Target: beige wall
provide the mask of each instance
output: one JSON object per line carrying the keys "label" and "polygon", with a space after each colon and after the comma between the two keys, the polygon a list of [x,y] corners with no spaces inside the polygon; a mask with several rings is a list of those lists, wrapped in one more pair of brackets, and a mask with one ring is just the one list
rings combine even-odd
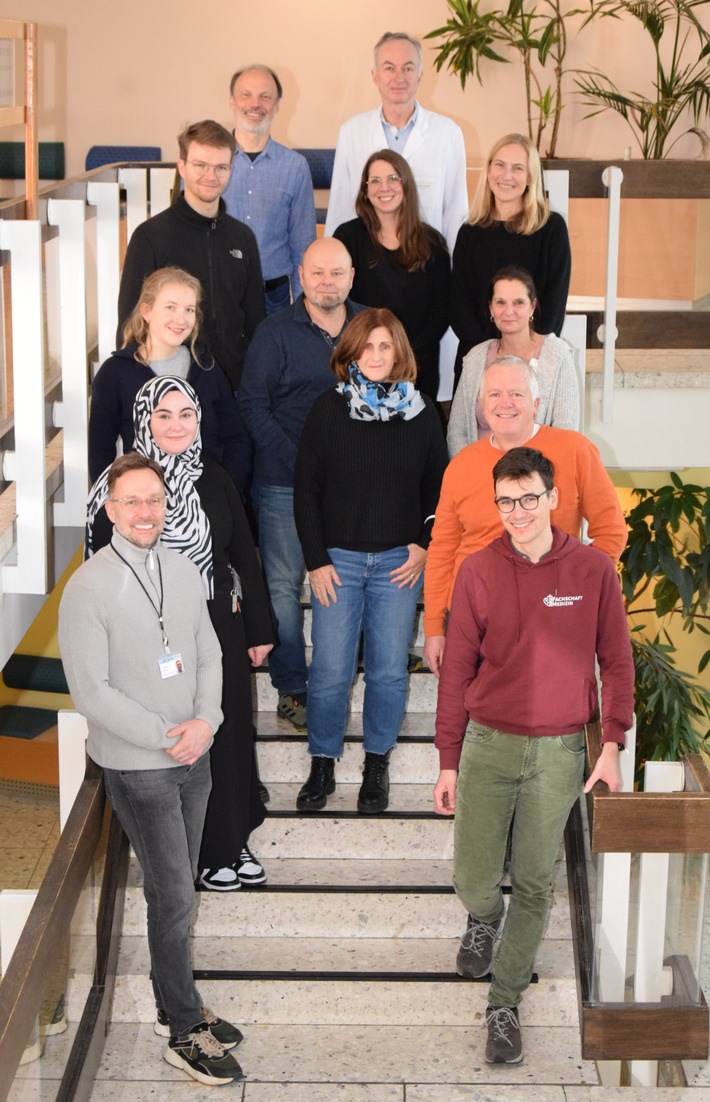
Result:
{"label": "beige wall", "polygon": [[[392,0],[386,8],[369,0],[350,5],[324,0],[279,0],[258,4],[237,0],[214,0],[209,4],[172,0],[94,0],[16,0],[6,16],[37,21],[40,27],[40,137],[66,141],[69,174],[82,170],[87,149],[93,144],[161,144],[166,159],[175,156],[175,135],[184,123],[209,116],[228,122],[228,79],[233,69],[258,59],[278,70],[286,91],[275,127],[274,136],[292,146],[333,146],[341,119],[375,105],[377,98],[369,77],[372,44],[385,29],[404,29],[418,36],[445,22],[448,11],[444,0]],[[453,117],[463,128],[469,161],[475,164],[501,133],[525,127],[522,79],[518,65],[485,64],[484,88],[473,81],[463,93],[457,79],[448,73],[436,74],[428,59],[419,96],[425,105]],[[597,65],[627,80],[629,87],[644,87],[644,62],[652,63],[650,48],[639,30],[608,20],[571,37],[569,66]],[[585,109],[571,102],[563,115],[558,153],[573,156],[621,156],[632,140],[622,121],[606,116],[580,123]],[[675,149],[679,156],[695,149],[686,142]],[[425,44],[425,56],[431,58],[431,44]],[[710,27],[710,12],[702,15]]]}

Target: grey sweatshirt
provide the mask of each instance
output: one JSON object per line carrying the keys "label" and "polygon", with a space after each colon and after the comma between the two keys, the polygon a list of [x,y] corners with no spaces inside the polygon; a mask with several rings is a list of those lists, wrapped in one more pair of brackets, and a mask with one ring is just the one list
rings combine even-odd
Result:
{"label": "grey sweatshirt", "polygon": [[[109,545],[77,569],[65,588],[59,611],[59,640],[63,664],[75,707],[88,719],[88,753],[100,765],[111,769],[143,770],[175,767],[179,764],[164,752],[178,741],[165,733],[177,724],[193,718],[204,719],[215,732],[223,720],[221,708],[222,678],[221,650],[208,613],[199,569],[185,556],[158,546],[149,552],[135,546],[114,531],[113,544],[132,567],[151,596],[153,607],[136,576]],[[171,655],[180,655],[184,672],[162,679],[159,662],[165,655],[157,612],[160,585],[157,560],[161,566],[164,598],[163,617]]]}

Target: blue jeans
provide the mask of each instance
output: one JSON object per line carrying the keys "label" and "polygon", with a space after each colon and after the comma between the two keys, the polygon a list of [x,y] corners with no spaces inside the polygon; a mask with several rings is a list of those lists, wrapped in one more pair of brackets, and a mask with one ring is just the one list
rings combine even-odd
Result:
{"label": "blue jeans", "polygon": [[209,754],[204,754],[194,765],[152,770],[122,770],[104,769],[104,781],[107,794],[143,870],[145,898],[148,906],[147,923],[153,987],[156,1003],[168,1015],[172,1035],[184,1033],[203,1020],[201,1013],[202,1000],[194,984],[189,939],[189,930],[195,899],[194,883],[207,802],[211,786]]}
{"label": "blue jeans", "polygon": [[305,566],[293,514],[293,491],[291,487],[264,485],[259,487],[259,545],[278,634],[278,646],[269,654],[269,671],[273,686],[281,696],[306,693],[308,675],[303,634],[303,612],[300,599]]}
{"label": "blue jeans", "polygon": [[290,280],[286,280],[284,283],[270,291],[265,291],[265,314],[268,317],[289,305],[291,300],[290,287]]}
{"label": "blue jeans", "polygon": [[365,694],[363,716],[364,748],[366,752],[384,754],[395,745],[405,710],[408,686],[408,655],[421,579],[414,588],[399,588],[391,582],[390,573],[408,559],[408,548],[398,547],[383,552],[365,553],[329,548],[329,555],[342,583],[336,587],[337,601],[326,608],[312,598],[312,617],[313,656],[309,676],[308,705],[308,739],[310,755],[337,758],[342,754],[350,693],[356,672],[360,634],[364,635]]}
{"label": "blue jeans", "polygon": [[531,978],[535,955],[542,936],[552,891],[552,875],[569,813],[582,791],[585,750],[584,731],[558,737],[525,737],[490,728],[471,720],[466,730],[457,783],[454,847],[454,888],[465,909],[478,921],[497,925],[504,913],[502,885],[508,835],[512,819],[510,875],[512,894],[495,963],[488,1001],[491,1006],[517,1006]]}

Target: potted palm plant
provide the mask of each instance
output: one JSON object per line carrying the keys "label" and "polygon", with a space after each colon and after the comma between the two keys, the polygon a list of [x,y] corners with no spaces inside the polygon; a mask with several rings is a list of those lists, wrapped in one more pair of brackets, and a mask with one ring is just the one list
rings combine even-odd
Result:
{"label": "potted palm plant", "polygon": [[701,154],[705,154],[710,146],[710,136],[705,128],[710,114],[710,33],[698,19],[696,8],[707,7],[707,0],[589,0],[589,7],[582,26],[599,17],[619,19],[626,17],[637,20],[649,36],[653,50],[655,72],[649,93],[621,91],[611,77],[597,69],[577,71],[575,82],[585,104],[592,108],[585,117],[590,117],[609,110],[617,112],[628,123],[644,158],[664,158],[683,135],[692,134],[698,140]]}
{"label": "potted palm plant", "polygon": [[447,0],[450,16],[446,24],[428,33],[424,38],[444,40],[438,48],[434,62],[437,72],[445,66],[457,75],[464,89],[469,77],[474,76],[482,83],[481,68],[482,61],[506,62],[510,60],[500,50],[518,57],[522,64],[526,98],[528,135],[540,151],[544,139],[547,144],[545,156],[554,158],[563,103],[562,88],[567,41],[566,20],[577,12],[563,13],[561,0],[509,0],[508,8],[483,12],[480,8],[480,0]]}

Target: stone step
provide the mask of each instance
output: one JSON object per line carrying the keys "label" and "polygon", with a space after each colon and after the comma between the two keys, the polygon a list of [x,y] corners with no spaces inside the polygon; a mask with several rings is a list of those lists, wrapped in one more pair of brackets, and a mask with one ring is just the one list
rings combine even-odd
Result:
{"label": "stone step", "polygon": [[[229,1096],[254,1102],[403,1102],[429,1102],[595,1102],[597,1090],[585,1085],[598,1083],[594,1063],[580,1059],[578,1022],[548,1026],[530,1024],[527,995],[522,1012],[525,1064],[521,1065],[488,1065],[483,1061],[486,1035],[481,1008],[464,1026],[400,1025],[388,1020],[385,1026],[366,1024],[353,1029],[351,1025],[258,1025],[248,1027],[237,1055],[247,1077],[245,1096],[239,1084]],[[91,1097],[97,1102],[149,1097],[177,1102],[194,1102],[198,1091],[193,1082],[160,1058],[165,1042],[153,1034],[152,1025],[113,1022]],[[631,1102],[650,1096],[631,1091]],[[681,1095],[673,1093],[666,1102],[679,1102]],[[214,1008],[227,1015],[226,1005]],[[615,1100],[627,1096],[615,1091]]]}
{"label": "stone step", "polygon": [[[272,785],[301,778],[301,784],[307,779],[310,768],[306,734],[297,734],[291,727],[292,734],[261,735],[257,752],[261,779],[268,785],[270,794]],[[392,786],[403,784],[430,784],[427,796],[431,808],[431,791],[438,775],[438,755],[433,746],[432,736],[407,742],[407,736],[401,736],[396,749],[392,752],[389,771]],[[360,785],[364,758],[361,729],[359,735],[351,722],[342,757],[336,762],[336,784],[346,783]],[[285,721],[276,718],[274,723],[281,724]],[[394,801],[396,792],[390,797]]]}
{"label": "stone step", "polygon": [[[197,982],[207,1005],[219,1008],[219,1014],[239,1023],[388,1025],[393,1019],[404,1025],[466,1025],[485,1010],[488,985],[462,979],[454,973],[458,939],[410,939],[401,943],[390,939],[285,938],[216,938],[196,942],[194,961]],[[577,1010],[571,941],[546,941],[540,950],[536,978],[525,1001],[530,1023],[551,1026],[576,1019]],[[147,937],[123,938],[113,1006],[113,1020],[149,1022],[154,1019],[154,998],[150,982]]]}
{"label": "stone step", "polygon": [[[254,845],[269,875],[266,885],[227,893],[204,891],[197,893],[193,930],[196,944],[200,939],[224,936],[286,939],[290,937],[345,938],[459,938],[465,927],[465,913],[451,886],[451,865],[450,861],[394,860],[373,862],[358,860],[268,858],[262,847]],[[140,868],[133,857],[129,871],[123,930],[125,936],[145,935],[146,911]],[[565,865],[561,858],[555,871],[555,896],[545,936],[555,939],[571,939],[571,931]],[[89,926],[76,932],[91,933]]]}
{"label": "stone step", "polygon": [[347,858],[376,860],[415,857],[422,859],[451,858],[453,843],[453,820],[434,814],[430,784],[399,784],[391,786],[390,807],[385,813],[373,816],[359,815],[356,810],[359,784],[336,781],[337,787],[324,810],[315,812],[296,811],[296,797],[308,770],[306,758],[302,775],[296,782],[269,784],[270,799],[266,822],[251,835],[255,850],[266,861],[270,850],[280,857],[303,858]]}
{"label": "stone step", "polygon": [[[409,680],[409,691],[407,701],[407,711],[411,713],[434,712],[436,708],[437,688],[437,678],[427,669],[410,673]],[[278,703],[278,694],[271,684],[266,666],[257,670],[254,680],[256,687],[256,706],[259,712],[275,711]],[[351,698],[351,711],[362,712],[363,706],[364,676],[359,671],[355,680]]]}

